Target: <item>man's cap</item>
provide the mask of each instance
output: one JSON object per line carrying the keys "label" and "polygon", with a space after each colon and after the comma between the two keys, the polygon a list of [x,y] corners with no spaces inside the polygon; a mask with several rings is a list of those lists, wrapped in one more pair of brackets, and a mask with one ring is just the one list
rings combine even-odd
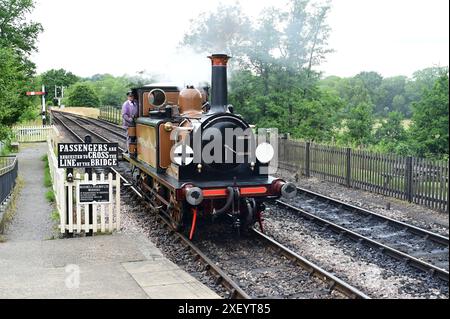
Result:
{"label": "man's cap", "polygon": [[127,94],[127,96],[134,96],[134,93],[132,91],[128,91]]}

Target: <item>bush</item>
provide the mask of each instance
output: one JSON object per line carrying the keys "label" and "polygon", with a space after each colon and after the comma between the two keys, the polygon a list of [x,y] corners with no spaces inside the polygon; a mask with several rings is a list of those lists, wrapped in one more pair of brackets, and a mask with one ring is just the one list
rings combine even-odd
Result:
{"label": "bush", "polygon": [[100,100],[98,95],[90,85],[86,83],[77,83],[71,87],[68,93],[68,97],[67,104],[71,106],[86,107],[100,107]]}

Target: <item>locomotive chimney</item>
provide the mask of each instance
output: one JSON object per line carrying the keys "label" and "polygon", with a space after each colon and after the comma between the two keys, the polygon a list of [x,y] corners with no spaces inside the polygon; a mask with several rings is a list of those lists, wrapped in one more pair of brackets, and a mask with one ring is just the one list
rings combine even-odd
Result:
{"label": "locomotive chimney", "polygon": [[227,54],[214,54],[208,57],[212,62],[212,75],[211,106],[209,114],[225,112],[226,108],[228,104],[227,85],[227,63],[230,58]]}

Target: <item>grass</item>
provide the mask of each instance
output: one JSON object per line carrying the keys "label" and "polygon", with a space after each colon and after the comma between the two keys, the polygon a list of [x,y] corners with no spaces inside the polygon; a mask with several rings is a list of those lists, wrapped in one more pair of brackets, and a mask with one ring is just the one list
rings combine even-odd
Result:
{"label": "grass", "polygon": [[5,144],[4,145],[0,152],[0,156],[9,156],[7,155],[11,154],[12,150],[11,148],[10,141],[4,141]]}
{"label": "grass", "polygon": [[44,171],[44,186],[48,189],[45,195],[46,198],[48,202],[53,203],[55,202],[55,194],[52,188],[52,180],[49,167],[47,155],[42,155],[41,160],[45,162]]}
{"label": "grass", "polygon": [[48,188],[51,187],[52,187],[52,180],[49,167],[47,155],[45,155],[40,159],[45,162],[44,173],[44,186]]}
{"label": "grass", "polygon": [[55,195],[53,191],[54,190],[48,190],[45,195],[46,198],[48,202],[53,203],[55,202]]}
{"label": "grass", "polygon": [[58,211],[57,210],[53,210],[51,214],[51,220],[55,222],[59,222],[60,220],[60,216]]}

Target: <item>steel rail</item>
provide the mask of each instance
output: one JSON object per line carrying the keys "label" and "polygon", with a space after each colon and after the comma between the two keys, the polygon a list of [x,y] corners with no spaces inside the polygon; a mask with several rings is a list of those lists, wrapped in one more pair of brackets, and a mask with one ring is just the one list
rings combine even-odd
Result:
{"label": "steel rail", "polygon": [[[109,124],[110,126],[123,129],[125,132],[125,129],[120,125],[113,122],[111,122],[101,118],[96,118],[95,120],[105,123],[105,124]],[[80,116],[85,116],[83,115],[82,115]]]}
{"label": "steel rail", "polygon": [[[337,290],[349,298],[366,299],[371,298],[356,288],[345,282],[318,266],[297,254],[286,247],[255,229],[252,229],[259,239],[265,242],[285,256],[294,261],[311,275],[321,280],[327,284],[330,291]],[[159,218],[163,221],[165,225],[173,234],[180,241],[189,248],[196,258],[200,259],[206,264],[206,268],[216,279],[216,283],[219,283],[227,289],[230,293],[230,298],[241,299],[250,299],[251,297],[221,269],[210,259],[194,244],[187,237],[180,233],[176,232],[172,229],[169,217],[160,211]],[[116,170],[112,169],[124,181],[124,185],[130,187],[131,190],[143,199],[147,199],[145,195],[138,190],[130,183]],[[81,126],[78,122],[63,115],[66,118],[87,131],[91,132],[96,136],[106,141],[109,141],[101,136]]]}
{"label": "steel rail", "polygon": [[[65,123],[62,119],[55,115],[54,118],[58,122],[73,136],[79,141],[82,142],[84,142],[83,138],[82,138]],[[53,110],[52,112],[54,112]]]}
{"label": "steel rail", "polygon": [[334,231],[340,235],[345,235],[350,238],[357,241],[357,242],[364,243],[374,248],[379,249],[386,254],[399,260],[403,261],[420,270],[426,271],[431,273],[431,275],[435,276],[447,282],[449,281],[449,272],[432,264],[428,263],[408,254],[374,240],[348,229],[334,223],[330,221],[317,216],[302,209],[279,200],[275,202],[281,206],[282,206],[290,209],[302,215],[306,218]]}
{"label": "steel rail", "polygon": [[[57,111],[51,111],[59,113],[63,118],[73,123],[82,129],[88,132],[99,139],[105,142],[110,143],[112,142],[110,140],[95,132],[85,127],[75,120],[63,114],[63,112]],[[66,128],[79,139],[79,140],[84,142],[84,140],[64,123],[64,127]],[[119,150],[123,151],[125,150],[120,147],[119,146]],[[62,123],[63,123],[60,118],[56,118]]]}
{"label": "steel rail", "polygon": [[123,134],[127,131],[122,128],[121,127],[122,132],[118,132],[116,126],[115,129],[117,130],[115,130],[104,125],[99,125],[99,122],[104,123],[110,123],[101,121],[94,119],[76,114],[72,114],[70,113],[66,116],[71,117],[73,117],[93,125],[98,125],[103,129],[115,135],[124,139],[125,139],[125,135]]}
{"label": "steel rail", "polygon": [[[206,266],[206,270],[211,273],[216,280],[216,284],[221,284],[226,290],[230,292],[230,298],[237,299],[252,299],[249,295],[221,269],[210,259],[194,244],[185,236],[182,234],[173,230],[169,219],[163,212],[159,211],[160,214],[156,214],[163,222],[167,229],[169,229],[172,235],[176,236],[176,240],[182,242],[186,246],[187,246],[194,256],[196,260],[197,259],[201,260]],[[137,194],[142,198],[148,200],[145,194],[140,193],[136,188],[132,187],[132,184],[127,181],[122,175],[121,179]],[[150,204],[146,201],[143,201],[147,204]]]}
{"label": "steel rail", "polygon": [[370,297],[355,287],[354,287],[317,265],[301,256],[272,238],[253,228],[252,227],[252,232],[261,240],[265,242],[289,259],[295,261],[297,265],[308,271],[310,275],[315,277],[327,284],[329,284],[329,290],[331,291],[335,290],[352,299],[371,299]]}
{"label": "steel rail", "polygon": [[449,246],[449,238],[441,235],[418,227],[407,223],[390,218],[358,206],[353,205],[309,190],[298,187],[296,188],[300,193],[305,194],[310,197],[317,198],[322,201],[327,202],[331,202],[334,206],[339,206],[346,210],[367,216],[371,216],[384,222],[387,222],[400,228],[409,230],[413,234],[425,237],[430,240],[445,246]]}
{"label": "steel rail", "polygon": [[[232,279],[211,260],[205,255],[187,238],[182,234],[172,230],[170,221],[162,215],[158,213],[158,217],[163,221],[165,226],[172,231],[173,235],[177,236],[178,240],[187,246],[191,250],[195,257],[203,261],[206,265],[206,270],[210,272],[216,279],[216,283],[221,285],[230,292],[230,298],[239,299],[250,299],[250,296],[243,291]],[[124,185],[130,189],[142,199],[147,199],[145,195],[138,190],[114,168],[109,168],[119,176],[124,183]],[[83,139],[58,118],[57,119],[62,123],[64,127],[81,141],[83,141]],[[79,124],[72,120],[75,124],[79,125]],[[89,131],[89,130],[83,127],[83,129]],[[148,204],[145,200],[146,205]]]}

